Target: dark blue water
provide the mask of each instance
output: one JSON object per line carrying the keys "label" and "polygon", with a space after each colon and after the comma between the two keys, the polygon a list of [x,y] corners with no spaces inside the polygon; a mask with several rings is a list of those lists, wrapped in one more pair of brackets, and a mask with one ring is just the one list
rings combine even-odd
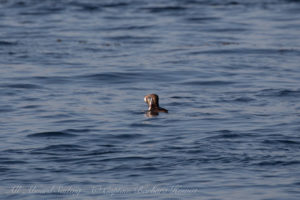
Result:
{"label": "dark blue water", "polygon": [[[236,1],[174,0],[151,1],[133,0],[8,0],[0,0],[0,199],[39,200],[44,199],[192,199],[227,200],[237,199],[252,200],[300,200],[300,2],[295,0],[240,0]],[[161,106],[169,110],[168,114],[163,113],[155,117],[147,117],[144,112],[148,108],[143,100],[144,94],[156,93],[160,96]]]}

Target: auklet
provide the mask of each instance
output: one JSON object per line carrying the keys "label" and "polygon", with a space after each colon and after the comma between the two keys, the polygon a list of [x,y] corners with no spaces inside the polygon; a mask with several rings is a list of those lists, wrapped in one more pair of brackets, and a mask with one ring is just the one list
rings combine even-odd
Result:
{"label": "auklet", "polygon": [[158,95],[154,94],[149,94],[144,97],[144,101],[148,104],[148,108],[147,113],[151,115],[158,115],[159,111],[160,112],[168,113],[168,110],[163,108],[159,107],[159,99]]}

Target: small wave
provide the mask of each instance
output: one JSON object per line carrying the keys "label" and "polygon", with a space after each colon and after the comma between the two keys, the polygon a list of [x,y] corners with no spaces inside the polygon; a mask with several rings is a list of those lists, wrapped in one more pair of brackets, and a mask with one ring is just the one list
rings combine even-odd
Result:
{"label": "small wave", "polygon": [[[53,123],[60,124],[69,124],[67,123],[72,124],[79,123],[83,121],[82,119],[67,119],[65,120],[59,120],[53,121]],[[89,120],[84,120],[87,121]]]}
{"label": "small wave", "polygon": [[264,161],[256,163],[256,165],[263,166],[279,166],[277,165],[282,166],[295,165],[299,165],[300,163],[300,161],[295,160],[293,161],[285,161],[277,160],[274,160],[270,161]]}
{"label": "small wave", "polygon": [[42,132],[31,134],[30,134],[26,137],[72,137],[77,136],[77,135],[61,131],[54,131],[52,132]]}
{"label": "small wave", "polygon": [[[127,25],[129,26],[125,26],[109,27],[101,28],[102,31],[111,31],[126,30],[143,30],[153,28],[153,26],[147,25]],[[119,37],[114,38],[116,37],[109,37],[112,39],[116,39]],[[104,46],[108,46],[107,44]],[[111,46],[110,44],[109,46]]]}
{"label": "small wave", "polygon": [[77,10],[82,11],[98,11],[102,9],[100,5],[95,4],[87,3],[72,2],[71,6],[73,6],[77,7]]}
{"label": "small wave", "polygon": [[15,110],[15,108],[14,110],[11,106],[7,105],[3,105],[5,106],[0,106],[0,113],[9,112],[11,112]]}
{"label": "small wave", "polygon": [[182,6],[164,6],[160,7],[148,7],[143,9],[146,10],[152,13],[156,13],[169,12],[173,12],[186,10],[186,8]]}
{"label": "small wave", "polygon": [[152,128],[159,127],[164,127],[164,125],[155,124],[147,123],[133,123],[129,125],[132,127],[154,127]]}
{"label": "small wave", "polygon": [[65,132],[78,133],[86,133],[92,131],[91,129],[68,129],[64,131],[67,131]]}
{"label": "small wave", "polygon": [[161,169],[160,168],[155,166],[151,163],[150,163],[140,166],[137,167],[137,165],[134,169],[134,170],[149,171],[153,171]]}
{"label": "small wave", "polygon": [[87,156],[96,156],[106,154],[110,154],[119,153],[123,151],[116,148],[100,148],[102,149],[95,150],[85,154],[82,155]]}
{"label": "small wave", "polygon": [[18,42],[4,41],[0,41],[0,46],[13,46],[18,44]]}
{"label": "small wave", "polygon": [[64,84],[68,83],[71,79],[71,77],[61,76],[37,76],[32,78],[35,79],[38,81],[40,81],[44,83],[51,84]]}
{"label": "small wave", "polygon": [[40,149],[36,149],[35,152],[38,151],[53,150],[57,151],[56,150],[67,152],[65,151],[83,151],[83,147],[78,145],[64,144],[60,144],[58,145],[50,145]]}
{"label": "small wave", "polygon": [[212,21],[218,20],[221,18],[215,17],[190,17],[186,18],[187,21],[196,22],[204,22],[209,21],[207,22]]}
{"label": "small wave", "polygon": [[213,81],[192,81],[184,82],[181,84],[188,85],[195,85],[200,86],[198,85],[208,86],[212,86],[227,85],[233,84],[236,82],[229,81],[225,81],[215,80]]}
{"label": "small wave", "polygon": [[26,109],[33,109],[41,107],[40,105],[26,105],[28,106],[24,106],[21,108]]}
{"label": "small wave", "polygon": [[116,41],[121,41],[125,43],[126,42],[136,44],[152,44],[157,43],[160,38],[161,37],[147,36],[138,36],[126,35],[123,35],[119,36],[114,36],[106,37],[106,39]]}
{"label": "small wave", "polygon": [[47,9],[43,8],[39,10],[35,10],[23,12],[18,13],[21,15],[26,15],[35,16],[44,15],[53,14],[54,12],[58,12],[63,10],[63,8],[51,8]]}
{"label": "small wave", "polygon": [[220,131],[213,132],[210,134],[215,134],[217,135],[210,136],[205,139],[229,139],[242,137],[245,135],[238,134],[233,132],[229,130],[218,130]]}
{"label": "small wave", "polygon": [[112,73],[107,73],[93,74],[80,76],[77,78],[86,79],[101,81],[112,83],[126,83],[132,81],[132,79],[133,79],[139,76],[139,74],[137,73],[128,73],[110,72]]}
{"label": "small wave", "polygon": [[195,97],[181,96],[173,96],[169,98],[180,99],[194,99]]}
{"label": "small wave", "polygon": [[0,172],[3,172],[1,173],[5,172],[4,173],[10,171],[11,170],[13,170],[11,168],[1,167],[0,168]]}
{"label": "small wave", "polygon": [[71,6],[74,6],[78,8],[78,10],[83,11],[100,11],[104,8],[116,8],[128,6],[129,4],[125,2],[117,2],[103,3],[89,3],[77,2],[73,1],[71,4]]}
{"label": "small wave", "polygon": [[131,4],[129,4],[125,2],[112,2],[104,4],[100,5],[103,7],[111,8],[122,7],[130,5]]}
{"label": "small wave", "polygon": [[289,140],[285,139],[279,139],[277,140],[264,140],[263,143],[268,144],[278,144],[293,145],[300,145],[300,142],[298,141]]}
{"label": "small wave", "polygon": [[[294,53],[298,55],[300,55],[300,51],[299,50],[291,49],[262,49],[242,48],[233,48],[231,49],[219,49],[215,50],[199,51],[193,51],[188,54],[192,55],[211,54],[215,55],[218,54],[237,54],[237,53],[241,55],[243,54],[246,55],[276,55],[286,53]],[[215,29],[211,29],[213,30],[207,30],[205,31],[214,32],[228,32],[226,31],[235,32],[246,31],[246,29],[240,29],[242,30],[236,29],[237,30],[231,29],[219,29],[221,30]]]}
{"label": "small wave", "polygon": [[300,97],[300,90],[281,89],[265,89],[260,91],[259,91],[257,95],[258,96],[266,96],[283,97]]}
{"label": "small wave", "polygon": [[143,161],[151,160],[155,159],[155,157],[151,157],[135,156],[126,156],[122,157],[114,157],[102,159],[101,161],[140,161],[141,159],[141,161],[145,160]]}
{"label": "small wave", "polygon": [[216,43],[224,46],[233,45],[238,45],[241,43],[235,42],[230,42],[225,41],[221,42],[218,42]]}
{"label": "small wave", "polygon": [[[208,28],[204,30],[207,32],[211,32],[215,33],[216,32],[231,33],[234,33],[245,32],[249,30],[245,28]],[[233,44],[237,44],[239,43],[235,43]]]}
{"label": "small wave", "polygon": [[141,134],[121,134],[117,135],[110,135],[109,138],[120,139],[133,139],[138,138],[144,136]]}
{"label": "small wave", "polygon": [[20,165],[28,163],[24,161],[20,161],[14,160],[16,161],[8,161],[0,162],[0,164],[7,165],[15,165],[13,164]]}
{"label": "small wave", "polygon": [[0,85],[0,87],[12,88],[19,89],[41,89],[42,87],[38,85],[32,84],[28,84],[22,83],[24,84],[4,84]]}
{"label": "small wave", "polygon": [[106,73],[90,74],[78,76],[75,78],[78,80],[86,81],[87,80],[93,81],[97,81],[114,84],[120,84],[136,82],[143,82],[147,81],[148,82],[152,82],[158,80],[162,81],[163,80],[167,81],[171,80],[171,79],[168,74],[159,73],[155,72],[144,73],[136,72],[135,73],[131,72],[108,72]]}
{"label": "small wave", "polygon": [[232,98],[219,98],[221,99],[217,101],[220,102],[232,102],[243,103],[247,103],[252,101],[256,101],[255,100],[254,98],[246,97],[234,97]]}
{"label": "small wave", "polygon": [[140,75],[137,73],[126,73],[114,72],[110,72],[108,73],[92,74],[90,75],[80,76],[86,78],[99,79],[101,80],[106,79],[104,80],[109,79],[113,79],[126,78],[130,78]]}
{"label": "small wave", "polygon": [[298,185],[300,186],[300,181],[299,183],[298,181],[293,184]]}
{"label": "small wave", "polygon": [[8,159],[4,159],[3,161],[3,158],[1,159],[2,161],[0,161],[0,164],[23,164],[28,163],[26,161],[22,160],[18,160]]}
{"label": "small wave", "polygon": [[233,101],[240,102],[250,102],[255,100],[255,99],[248,97],[240,97],[233,99]]}
{"label": "small wave", "polygon": [[280,90],[278,95],[281,96],[297,97],[299,97],[300,95],[300,90],[292,91],[294,90]]}

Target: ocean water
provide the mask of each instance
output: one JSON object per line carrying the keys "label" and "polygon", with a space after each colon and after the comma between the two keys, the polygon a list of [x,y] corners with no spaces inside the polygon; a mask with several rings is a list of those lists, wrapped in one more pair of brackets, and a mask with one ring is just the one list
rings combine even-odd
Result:
{"label": "ocean water", "polygon": [[[247,200],[300,200],[300,1],[292,0],[159,0],[42,0],[0,0],[0,198],[30,200],[51,199],[162,199],[166,200],[189,199],[222,200],[242,199]],[[158,93],[161,106],[169,110],[168,114],[162,113],[156,117],[144,114],[147,107],[142,98],[149,93]]]}

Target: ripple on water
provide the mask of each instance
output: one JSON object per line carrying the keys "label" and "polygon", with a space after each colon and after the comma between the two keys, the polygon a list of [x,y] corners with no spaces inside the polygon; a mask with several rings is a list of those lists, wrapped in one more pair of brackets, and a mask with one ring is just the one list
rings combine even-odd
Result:
{"label": "ripple on water", "polygon": [[[297,140],[297,138],[293,138],[291,139],[272,139],[274,140],[268,139],[263,141],[264,144],[273,145],[277,146],[278,145],[287,145],[285,146],[295,145],[296,148],[299,144],[300,145],[300,141],[298,141]],[[300,146],[298,147],[300,148]],[[298,139],[299,140],[299,137]]]}
{"label": "ripple on water", "polygon": [[133,123],[129,125],[132,127],[151,127],[155,128],[164,127],[164,125],[158,124],[144,123]]}
{"label": "ripple on water", "polygon": [[102,146],[102,148],[94,150],[92,150],[81,155],[84,156],[98,156],[108,154],[112,154],[121,153],[124,151],[120,148],[115,147],[103,148]]}
{"label": "ripple on water", "polygon": [[71,82],[72,78],[73,77],[65,76],[36,76],[31,78],[34,80],[35,80],[39,81],[42,84],[66,84],[70,82]]}
{"label": "ripple on water", "polygon": [[10,105],[1,105],[0,108],[0,113],[4,113],[9,112],[7,113],[12,112],[16,110]]}
{"label": "ripple on water", "polygon": [[260,91],[257,94],[257,96],[261,96],[274,97],[300,97],[300,90],[281,89],[264,89]]}
{"label": "ripple on water", "polygon": [[218,17],[188,17],[187,16],[186,21],[192,22],[203,23],[208,23],[208,22],[220,20],[220,18]]}
{"label": "ripple on water", "polygon": [[101,11],[106,8],[120,8],[128,6],[129,4],[125,2],[102,2],[100,1],[96,3],[89,2],[85,2],[74,1],[70,2],[70,5],[76,8],[76,10],[82,11],[85,12]]}
{"label": "ripple on water", "polygon": [[4,40],[0,41],[0,47],[3,46],[13,46],[18,45],[18,42],[14,41],[2,41]]}
{"label": "ripple on water", "polygon": [[226,81],[216,80],[213,80],[209,81],[187,81],[180,84],[187,85],[203,86],[216,86],[231,85],[236,83],[232,81]]}
{"label": "ripple on water", "polygon": [[160,38],[159,37],[147,36],[139,36],[127,35],[125,35],[120,36],[114,36],[106,37],[106,39],[115,41],[119,42],[135,44],[153,44],[158,43]]}
{"label": "ripple on water", "polygon": [[6,164],[4,165],[10,164],[8,165],[13,164],[11,165],[16,164],[26,164],[27,162],[27,161],[15,159],[7,157],[1,157],[0,162],[2,164]]}
{"label": "ripple on water", "polygon": [[184,11],[186,8],[182,6],[159,6],[161,7],[155,6],[150,6],[152,7],[148,6],[150,7],[146,7],[142,9],[149,11],[151,13],[165,13],[163,12],[170,13],[175,12],[177,13],[179,11]]}
{"label": "ripple on water", "polygon": [[27,137],[34,137],[41,138],[39,137],[44,138],[42,137],[51,138],[70,137],[74,137],[78,135],[70,133],[69,133],[66,131],[50,131],[48,132],[40,132],[27,135]]}
{"label": "ripple on water", "polygon": [[[210,54],[215,55],[219,55],[223,54],[225,55],[229,54],[233,54],[237,53],[241,55],[243,54],[248,56],[251,55],[263,55],[274,56],[278,56],[282,54],[291,54],[300,55],[300,50],[292,49],[258,49],[248,48],[233,48],[229,49],[223,49],[200,51],[192,51],[188,54],[193,55]],[[247,29],[243,29],[239,30],[234,30],[239,32],[241,31],[245,32],[246,30]],[[219,30],[225,32],[228,29],[223,29],[225,30]],[[214,32],[218,30],[212,30]],[[226,46],[226,43],[222,44]],[[232,43],[235,44],[240,44],[238,43]]]}
{"label": "ripple on water", "polygon": [[208,134],[216,134],[212,136],[210,136],[207,138],[205,139],[226,139],[237,138],[244,137],[244,135],[242,134],[232,132],[234,131],[226,130],[219,130],[221,131],[216,131]]}
{"label": "ripple on water", "polygon": [[247,103],[252,102],[257,100],[254,98],[249,97],[245,96],[241,96],[239,97],[223,97],[218,100],[216,100],[216,102],[225,103],[223,102],[235,103],[233,102],[240,103]]}
{"label": "ripple on water", "polygon": [[41,148],[33,149],[35,150],[30,153],[36,153],[40,154],[41,153],[57,151],[57,153],[62,152],[75,152],[84,151],[85,147],[83,146],[71,144],[59,144],[57,145],[49,145],[45,147]]}
{"label": "ripple on water", "polygon": [[118,134],[108,135],[104,137],[106,138],[117,139],[121,139],[122,141],[122,139],[126,140],[139,138],[144,136],[141,134],[135,134],[131,133],[125,134],[125,133],[123,134]]}
{"label": "ripple on water", "polygon": [[6,88],[21,89],[39,89],[43,88],[42,86],[34,84],[22,83],[23,84],[19,83],[21,84],[1,84],[0,87]]}
{"label": "ripple on water", "polygon": [[168,74],[157,72],[152,72],[150,71],[146,73],[144,72],[116,72],[96,73],[88,74],[75,77],[77,80],[100,83],[120,84],[133,83],[137,84],[139,82],[152,82],[166,80],[164,81],[169,81],[172,77]]}
{"label": "ripple on water", "polygon": [[233,100],[233,101],[238,102],[248,103],[249,102],[255,101],[255,99],[250,97],[238,97],[234,99]]}
{"label": "ripple on water", "polygon": [[291,161],[281,160],[271,159],[273,160],[268,160],[256,163],[254,165],[262,166],[266,167],[271,166],[291,166],[300,164],[300,161]]}

